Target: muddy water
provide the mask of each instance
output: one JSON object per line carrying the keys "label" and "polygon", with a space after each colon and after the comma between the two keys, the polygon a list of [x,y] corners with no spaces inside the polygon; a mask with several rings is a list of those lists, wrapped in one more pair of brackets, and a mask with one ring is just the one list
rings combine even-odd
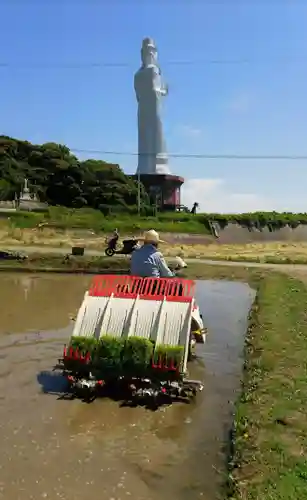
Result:
{"label": "muddy water", "polygon": [[97,400],[91,404],[60,399],[65,389],[62,379],[49,373],[71,331],[72,325],[70,319],[78,308],[90,278],[77,276],[31,275],[1,274],[0,289],[1,310],[0,333],[0,498],[7,500],[52,499],[83,500],[85,495],[94,500],[122,500],[130,497],[136,500],[193,499],[215,500],[219,498],[219,488],[224,472],[224,448],[231,422],[232,404],[239,386],[241,365],[241,356],[247,313],[255,295],[246,284],[222,282],[199,282],[197,286],[197,298],[210,333],[206,346],[198,348],[200,357],[191,368],[191,377],[205,380],[205,391],[191,404],[178,404],[153,412],[140,408],[120,408],[118,403],[107,400]]}

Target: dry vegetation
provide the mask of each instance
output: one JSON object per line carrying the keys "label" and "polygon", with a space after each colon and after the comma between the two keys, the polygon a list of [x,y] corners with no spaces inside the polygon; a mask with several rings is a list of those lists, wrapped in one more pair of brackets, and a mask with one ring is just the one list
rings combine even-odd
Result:
{"label": "dry vegetation", "polygon": [[[288,263],[307,263],[307,242],[265,242],[261,243],[233,244],[219,244],[215,243],[199,244],[195,244],[165,243],[160,247],[166,256],[174,256],[179,255],[185,258],[205,258],[219,260],[246,261],[266,262],[277,263],[281,262]],[[0,241],[2,248],[12,246],[32,246],[69,248],[73,246],[84,246],[88,249],[100,251],[104,249],[106,235],[101,234],[98,236],[93,231],[87,230],[62,230],[50,228],[36,228],[32,229],[28,228],[16,228],[2,227],[0,230]]]}
{"label": "dry vegetation", "polygon": [[261,243],[231,244],[215,244],[199,245],[165,246],[165,254],[172,256],[177,254],[186,258],[205,258],[219,260],[223,260],[259,262],[302,263],[307,262],[307,242],[263,242]]}
{"label": "dry vegetation", "polygon": [[86,248],[101,250],[104,246],[106,236],[102,234],[98,237],[92,230],[62,230],[50,228],[18,228],[3,226],[5,227],[0,227],[0,241],[1,245],[14,246],[40,246],[59,247],[68,248],[72,246],[86,246]]}

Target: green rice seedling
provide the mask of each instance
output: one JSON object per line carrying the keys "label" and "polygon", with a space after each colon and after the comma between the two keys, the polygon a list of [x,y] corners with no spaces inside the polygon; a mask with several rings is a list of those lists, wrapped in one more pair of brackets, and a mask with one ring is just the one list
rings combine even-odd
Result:
{"label": "green rice seedling", "polygon": [[124,339],[116,337],[109,335],[103,335],[98,342],[97,348],[95,353],[94,362],[97,368],[103,371],[112,371],[116,372],[120,374],[122,370],[122,361],[123,351],[125,344]]}
{"label": "green rice seedling", "polygon": [[156,345],[154,353],[154,362],[157,364],[160,360],[163,364],[168,366],[173,365],[181,367],[183,361],[184,353],[184,346],[173,346],[163,345],[159,344],[161,345]]}
{"label": "green rice seedling", "polygon": [[83,336],[74,336],[76,337],[72,337],[70,342],[69,347],[72,347],[74,349],[78,349],[81,354],[84,355],[88,352],[92,355],[93,355],[97,347],[98,343],[96,338],[92,336],[91,337]]}
{"label": "green rice seedling", "polygon": [[140,375],[145,374],[149,367],[152,359],[153,351],[153,344],[149,339],[138,337],[132,336],[125,340],[122,362],[123,360],[123,368],[125,372],[130,373],[136,376]]}

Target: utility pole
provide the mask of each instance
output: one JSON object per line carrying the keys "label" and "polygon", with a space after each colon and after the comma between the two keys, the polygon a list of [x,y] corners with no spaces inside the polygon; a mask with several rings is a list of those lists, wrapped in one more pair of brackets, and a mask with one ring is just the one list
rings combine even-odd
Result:
{"label": "utility pole", "polygon": [[140,170],[139,168],[137,174],[138,190],[138,216],[142,215],[141,214],[141,185],[140,174]]}

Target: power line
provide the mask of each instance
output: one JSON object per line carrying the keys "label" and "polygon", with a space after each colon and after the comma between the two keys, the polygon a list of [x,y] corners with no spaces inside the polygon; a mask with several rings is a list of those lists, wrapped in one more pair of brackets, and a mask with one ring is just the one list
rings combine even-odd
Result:
{"label": "power line", "polygon": [[[80,62],[35,62],[22,62],[0,61],[0,68],[15,69],[31,69],[35,70],[50,69],[84,69],[107,68],[134,68],[137,66],[137,62],[110,62],[106,61]],[[161,63],[161,66],[184,66],[217,65],[237,65],[260,64],[268,64],[275,63],[279,64],[292,63],[307,62],[307,53],[306,56],[282,56],[259,58],[222,59],[192,60],[165,61]]]}
{"label": "power line", "polygon": [[[169,153],[167,157],[174,158],[185,158],[211,160],[219,159],[222,160],[266,160],[270,161],[279,160],[287,160],[302,161],[307,160],[307,155],[250,155],[228,154],[185,154]],[[73,152],[78,153],[106,155],[125,156],[137,156],[140,154],[136,152],[112,151],[96,150],[92,150],[73,148],[68,148]],[[153,154],[147,153],[143,156],[151,156]]]}

